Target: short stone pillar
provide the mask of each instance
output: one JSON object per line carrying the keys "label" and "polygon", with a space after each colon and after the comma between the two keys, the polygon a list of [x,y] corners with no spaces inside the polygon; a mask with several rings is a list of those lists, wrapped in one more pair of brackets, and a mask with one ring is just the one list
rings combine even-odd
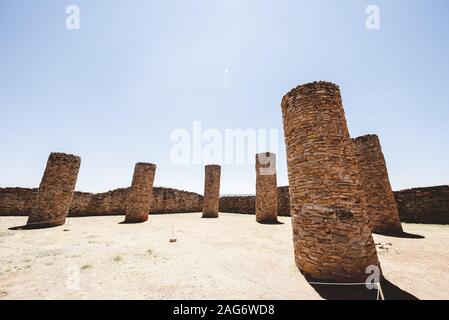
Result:
{"label": "short stone pillar", "polygon": [[219,206],[220,183],[221,169],[220,165],[206,165],[205,168],[205,183],[204,188],[203,209],[202,218],[218,218]]}
{"label": "short stone pillar", "polygon": [[149,163],[137,163],[135,166],[132,183],[127,199],[125,223],[139,223],[147,221],[148,219],[150,208],[153,197],[153,184],[157,165]]}
{"label": "short stone pillar", "polygon": [[307,277],[317,280],[335,282],[363,282],[367,279],[366,268],[372,265],[380,267],[367,216],[358,171],[353,142],[349,135],[338,85],[326,82],[315,82],[297,87],[284,96],[282,102],[283,123],[287,155],[288,174],[290,186],[290,196],[295,260],[297,265]]}
{"label": "short stone pillar", "polygon": [[377,233],[396,234],[403,232],[399,215],[394,196],[389,179],[385,159],[381,147],[379,139],[377,135],[365,135],[354,139],[356,153],[361,181],[367,207],[367,213],[372,231]]}
{"label": "short stone pillar", "polygon": [[278,207],[277,198],[276,160],[276,155],[272,153],[261,153],[256,155],[256,221],[260,223],[273,223],[277,222]]}
{"label": "short stone pillar", "polygon": [[59,226],[64,224],[70,208],[76,184],[81,162],[81,158],[77,156],[61,153],[51,153],[48,159],[45,171],[39,187],[38,192],[34,201],[32,210],[27,222],[27,226],[31,228],[42,228]]}

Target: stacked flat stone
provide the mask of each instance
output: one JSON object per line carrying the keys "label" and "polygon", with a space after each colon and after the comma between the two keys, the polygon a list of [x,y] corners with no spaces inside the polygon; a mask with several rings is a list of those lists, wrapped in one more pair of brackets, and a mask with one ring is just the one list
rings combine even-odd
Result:
{"label": "stacked flat stone", "polygon": [[279,216],[283,216],[290,217],[290,201],[289,188],[288,186],[284,186],[282,187],[278,187],[278,199],[277,197],[278,205],[278,214]]}
{"label": "stacked flat stone", "polygon": [[146,163],[136,163],[131,187],[127,199],[125,223],[140,223],[148,220],[153,194],[153,185],[156,168],[156,164]]}
{"label": "stacked flat stone", "polygon": [[411,223],[438,224],[449,224],[449,185],[440,186],[409,189],[395,192],[394,195],[399,212],[401,221]]}
{"label": "stacked flat stone", "polygon": [[37,195],[34,201],[31,213],[26,224],[30,227],[42,228],[59,226],[64,224],[69,211],[78,176],[81,161],[80,157],[62,153],[51,153],[48,159],[45,171],[39,187]]}
{"label": "stacked flat stone", "polygon": [[362,192],[353,143],[349,135],[338,85],[326,82],[316,82],[296,87],[283,97],[282,104],[283,122],[287,156],[295,260],[297,265],[308,278],[324,281],[345,282],[364,282],[366,278],[366,268],[371,265],[380,267],[367,216]]}
{"label": "stacked flat stone", "polygon": [[256,221],[260,223],[272,223],[277,222],[278,207],[277,200],[277,190],[276,167],[276,155],[272,153],[261,153],[256,155]]}
{"label": "stacked flat stone", "polygon": [[382,151],[379,139],[377,135],[365,135],[354,140],[361,181],[367,207],[367,213],[370,225],[372,231],[377,233],[394,234],[403,232],[399,215],[394,196],[389,179],[385,160]]}
{"label": "stacked flat stone", "polygon": [[205,183],[204,188],[203,209],[202,218],[218,218],[219,214],[219,201],[220,185],[221,167],[218,165],[206,165],[205,168]]}

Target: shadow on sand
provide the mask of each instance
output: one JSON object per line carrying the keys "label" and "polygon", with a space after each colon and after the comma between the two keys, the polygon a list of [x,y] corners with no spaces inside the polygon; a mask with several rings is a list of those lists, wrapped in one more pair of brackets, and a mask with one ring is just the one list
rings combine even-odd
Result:
{"label": "shadow on sand", "polygon": [[125,225],[133,225],[142,224],[148,221],[123,221],[118,223],[118,224]]}
{"label": "shadow on sand", "polygon": [[[378,296],[378,290],[374,289],[371,290],[367,289],[365,285],[350,286],[332,285],[310,284],[321,297],[327,300],[377,300]],[[401,289],[384,278],[381,281],[381,287],[383,294],[385,300],[418,300],[418,298],[411,294]],[[314,282],[314,280],[306,278],[308,282]]]}
{"label": "shadow on sand", "polygon": [[421,235],[413,234],[405,232],[397,233],[391,233],[385,232],[387,233],[373,233],[384,236],[399,238],[414,239],[424,239],[425,237]]}
{"label": "shadow on sand", "polygon": [[25,225],[13,227],[8,228],[8,230],[16,231],[19,230],[31,230],[42,229],[46,229],[58,227],[63,226],[61,225],[57,226],[53,225],[43,224],[29,224]]}
{"label": "shadow on sand", "polygon": [[285,223],[278,221],[272,221],[270,222],[258,222],[259,224],[266,225],[282,225]]}

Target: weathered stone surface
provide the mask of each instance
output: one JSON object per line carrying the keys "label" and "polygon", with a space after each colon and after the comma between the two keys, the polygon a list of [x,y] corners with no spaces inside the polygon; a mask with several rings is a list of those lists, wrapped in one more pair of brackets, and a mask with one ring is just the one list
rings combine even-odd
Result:
{"label": "weathered stone surface", "polygon": [[272,153],[261,153],[256,155],[256,208],[256,221],[260,223],[272,223],[277,222],[277,213],[278,209],[277,198],[277,188],[276,165],[276,155]]}
{"label": "weathered stone surface", "polygon": [[[121,188],[112,191],[101,193],[96,193],[74,192],[72,201],[68,216],[71,217],[94,216],[113,215],[124,215],[126,210],[126,205],[129,188]],[[153,190],[152,204],[150,208],[150,213],[161,214],[172,213],[202,212],[203,196],[196,193],[179,190],[175,189],[159,187],[154,187]],[[18,188],[0,188],[0,216],[27,216],[30,214],[33,202],[37,194],[38,189]]]}
{"label": "weathered stone surface", "polygon": [[[89,193],[75,192],[69,214],[69,216],[85,216],[118,215],[125,214],[127,199],[130,188],[122,188],[107,192],[95,194]],[[202,196],[196,193],[169,188],[153,187],[153,194],[150,209],[150,213],[160,214],[169,213],[202,212]]]}
{"label": "weathered stone surface", "polygon": [[[256,207],[255,203],[257,198],[253,195],[230,195],[226,196],[220,197],[220,203],[219,207],[221,212],[234,213],[251,214],[255,214]],[[277,192],[278,216],[290,216],[290,212],[289,189],[287,185],[283,187],[278,187]]]}
{"label": "weathered stone surface", "polygon": [[[401,221],[409,223],[440,224],[449,224],[449,186],[438,186],[434,187],[418,188],[394,192],[395,201],[398,209]],[[247,214],[255,214],[255,196],[248,195],[246,196],[225,196],[220,198],[220,212],[238,213]],[[290,216],[289,186],[278,187],[278,216]],[[0,188],[0,200],[2,196],[2,193]],[[2,211],[0,210],[0,216]]]}
{"label": "weathered stone surface", "polygon": [[152,201],[153,189],[153,185],[156,168],[156,164],[144,163],[136,163],[132,183],[127,199],[125,223],[138,223],[147,221],[150,210],[150,206]]}
{"label": "weathered stone surface", "polygon": [[30,216],[32,209],[34,200],[35,200],[38,190],[37,188],[29,189],[31,188],[0,188],[0,216]]}
{"label": "weathered stone surface", "polygon": [[390,234],[403,233],[402,227],[388,175],[386,164],[382,151],[379,139],[377,135],[365,135],[354,139],[355,151],[364,195],[367,208],[367,214],[372,232]]}
{"label": "weathered stone surface", "polygon": [[401,221],[411,223],[442,224],[449,224],[449,188],[448,184],[443,186],[439,186],[423,188],[417,188],[406,190],[398,191],[394,193]]}
{"label": "weathered stone surface", "polygon": [[353,143],[349,135],[339,89],[336,85],[326,82],[316,82],[296,87],[283,97],[282,104],[283,122],[287,156],[288,173],[290,188],[290,199],[295,257],[296,263],[305,275],[315,279],[342,282],[366,281],[366,268],[371,265],[380,266],[369,226],[362,192]]}
{"label": "weathered stone surface", "polygon": [[109,192],[93,194],[94,193],[75,192],[69,214],[70,217],[94,216],[99,215],[115,215],[126,214],[127,199],[130,188],[121,188]]}
{"label": "weathered stone surface", "polygon": [[277,201],[278,203],[278,215],[281,216],[290,216],[290,202],[289,189],[288,185],[283,187],[278,187],[277,193],[278,195]]}
{"label": "weathered stone surface", "polygon": [[72,155],[61,153],[51,153],[47,162],[46,168],[36,197],[33,204],[32,209],[27,222],[28,226],[37,228],[42,227],[51,227],[63,225],[68,214],[76,184],[81,161],[79,157]]}
{"label": "weathered stone surface", "polygon": [[250,214],[255,214],[255,205],[256,197],[253,195],[230,195],[226,196],[220,197],[219,202],[219,212],[233,213]]}
{"label": "weathered stone surface", "polygon": [[203,196],[196,193],[179,190],[168,188],[153,188],[153,203],[150,212],[155,214],[176,213],[201,212],[203,205]]}
{"label": "weathered stone surface", "polygon": [[204,190],[203,207],[203,211],[202,218],[218,218],[219,206],[220,181],[221,171],[221,167],[218,165],[206,165],[205,168],[205,183]]}

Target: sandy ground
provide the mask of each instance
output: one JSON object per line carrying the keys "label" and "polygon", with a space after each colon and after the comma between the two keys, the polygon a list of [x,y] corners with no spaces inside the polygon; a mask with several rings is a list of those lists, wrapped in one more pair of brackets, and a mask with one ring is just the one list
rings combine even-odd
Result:
{"label": "sandy ground", "polygon": [[[8,230],[26,223],[26,217],[0,217],[0,299],[312,299],[333,298],[308,284],[296,267],[293,258],[290,218],[279,218],[283,224],[275,225],[256,224],[254,216],[222,213],[219,219],[201,219],[199,214],[152,215],[147,223],[132,225],[119,224],[124,218],[120,216],[108,217],[70,218],[64,227],[39,230]],[[376,241],[384,275],[399,291],[421,299],[449,299],[449,226],[404,224],[405,231],[425,238],[402,238],[373,235]],[[177,241],[171,244],[172,228]]]}

